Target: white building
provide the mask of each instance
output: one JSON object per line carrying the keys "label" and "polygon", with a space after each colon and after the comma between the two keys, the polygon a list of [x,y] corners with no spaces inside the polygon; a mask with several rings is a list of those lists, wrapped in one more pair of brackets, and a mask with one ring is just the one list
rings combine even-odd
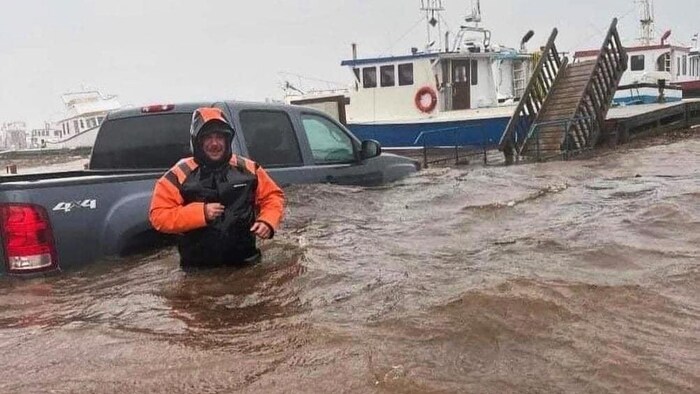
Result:
{"label": "white building", "polygon": [[54,142],[60,139],[61,134],[61,130],[54,129],[50,123],[46,121],[44,128],[36,129],[32,129],[30,133],[28,133],[28,144],[29,148],[46,148],[50,142]]}
{"label": "white building", "polygon": [[21,121],[15,121],[3,123],[0,129],[0,144],[3,150],[18,150],[27,148],[27,131],[26,123]]}

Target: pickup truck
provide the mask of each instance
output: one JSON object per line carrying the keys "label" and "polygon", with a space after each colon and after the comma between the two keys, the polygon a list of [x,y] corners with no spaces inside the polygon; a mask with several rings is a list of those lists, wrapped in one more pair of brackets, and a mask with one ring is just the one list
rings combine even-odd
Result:
{"label": "pickup truck", "polygon": [[342,125],[320,111],[298,106],[235,102],[216,102],[159,105],[121,110],[109,113],[101,124],[86,170],[43,174],[0,176],[0,274],[19,276],[33,275],[81,266],[108,256],[123,256],[154,244],[161,239],[148,222],[148,210],[155,181],[180,159],[191,155],[189,128],[193,111],[200,106],[214,106],[223,110],[236,129],[233,145],[233,153],[258,161],[281,186],[306,183],[332,183],[354,185],[375,185],[397,180],[419,170],[419,163],[409,158],[381,152],[381,146],[375,141],[360,141]]}

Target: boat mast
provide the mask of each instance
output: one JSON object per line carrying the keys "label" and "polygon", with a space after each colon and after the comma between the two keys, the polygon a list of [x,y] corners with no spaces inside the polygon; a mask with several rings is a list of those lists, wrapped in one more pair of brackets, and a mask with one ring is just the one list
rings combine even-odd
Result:
{"label": "boat mast", "polygon": [[[426,52],[438,50],[442,47],[441,14],[444,11],[443,0],[421,0],[421,11],[425,12],[426,18],[427,36],[426,49],[425,47]],[[435,31],[437,38],[437,42],[432,38]]]}
{"label": "boat mast", "polygon": [[654,23],[654,15],[653,0],[637,0],[641,7],[640,20],[640,41],[642,45],[647,46],[651,45],[653,39]]}

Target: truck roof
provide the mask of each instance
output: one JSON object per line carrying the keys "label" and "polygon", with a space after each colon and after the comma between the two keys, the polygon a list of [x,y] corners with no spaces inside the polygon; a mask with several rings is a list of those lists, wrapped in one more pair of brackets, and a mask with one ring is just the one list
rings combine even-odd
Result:
{"label": "truck roof", "polygon": [[[171,103],[134,107],[113,111],[108,114],[107,119],[112,120],[146,115],[150,112],[144,112],[144,108],[155,108],[161,106],[174,106],[166,111],[169,113],[193,113],[197,108],[204,107],[210,107],[215,105],[226,104],[229,108],[250,109],[262,109],[288,111],[291,110],[298,111],[301,107],[295,105],[242,101],[230,101],[191,102],[181,103]],[[319,113],[321,112],[311,108],[303,107],[304,111]],[[151,114],[161,114],[164,112],[159,112],[154,110]]]}

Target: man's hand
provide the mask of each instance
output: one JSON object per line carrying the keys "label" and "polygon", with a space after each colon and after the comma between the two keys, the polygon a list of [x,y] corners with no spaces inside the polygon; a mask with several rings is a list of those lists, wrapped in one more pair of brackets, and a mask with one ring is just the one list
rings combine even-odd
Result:
{"label": "man's hand", "polygon": [[259,237],[262,239],[269,239],[272,234],[272,231],[268,225],[262,222],[255,222],[253,226],[251,227],[250,231],[254,233]]}
{"label": "man's hand", "polygon": [[222,215],[224,211],[224,206],[219,203],[208,203],[204,205],[204,210],[206,221],[210,222],[214,220],[218,217]]}

